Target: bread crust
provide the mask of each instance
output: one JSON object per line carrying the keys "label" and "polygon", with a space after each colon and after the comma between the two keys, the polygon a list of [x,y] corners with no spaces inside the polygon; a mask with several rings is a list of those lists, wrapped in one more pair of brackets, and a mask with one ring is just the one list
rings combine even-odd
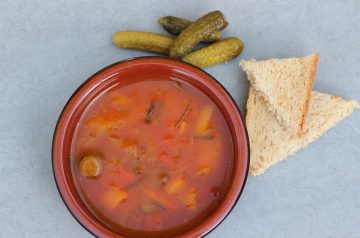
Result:
{"label": "bread crust", "polygon": [[317,69],[317,66],[319,57],[319,53],[315,53],[313,57],[313,63],[312,68],[310,72],[309,78],[310,78],[307,88],[307,92],[306,97],[304,108],[305,108],[302,115],[300,119],[298,131],[298,136],[301,137],[303,133],[303,128],[305,121],[309,108],[310,101],[311,97],[311,93],[313,86]]}

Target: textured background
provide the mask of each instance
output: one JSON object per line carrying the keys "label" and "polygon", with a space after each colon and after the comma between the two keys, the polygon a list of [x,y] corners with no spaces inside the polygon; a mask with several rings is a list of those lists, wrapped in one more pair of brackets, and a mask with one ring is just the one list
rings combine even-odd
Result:
{"label": "textured background", "polygon": [[[238,59],[301,56],[317,51],[321,53],[314,89],[360,100],[360,1],[314,1],[310,0],[296,1],[281,0],[271,1],[226,1],[211,1],[197,0],[171,1],[95,0],[91,1],[79,0],[38,1],[0,0],[0,223],[1,237],[92,237],[73,218],[64,206],[55,186],[51,165],[51,140],[57,119],[66,101],[78,86],[88,77],[101,68],[122,59],[148,54],[142,52],[121,50],[112,45],[110,38],[115,31],[129,29],[163,32],[156,22],[157,18],[164,15],[176,15],[193,19],[211,10],[218,9],[224,12],[230,24],[225,31],[225,36],[236,36],[242,38],[245,44],[245,50],[239,58],[227,64],[212,67],[206,70],[223,83],[244,111],[248,83],[238,65]],[[360,145],[360,112],[356,111],[352,116],[327,133],[319,140],[295,155],[288,161],[275,166],[259,177],[250,177],[241,199],[231,214],[209,237],[252,237],[256,238],[271,237],[360,237]]]}

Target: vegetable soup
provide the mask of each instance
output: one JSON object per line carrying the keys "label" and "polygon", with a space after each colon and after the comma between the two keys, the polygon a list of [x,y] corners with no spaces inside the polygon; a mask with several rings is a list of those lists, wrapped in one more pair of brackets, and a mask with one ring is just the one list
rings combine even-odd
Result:
{"label": "vegetable soup", "polygon": [[170,236],[196,226],[215,210],[228,189],[231,178],[234,153],[232,137],[225,119],[216,104],[204,93],[190,84],[173,80],[152,79],[135,81],[126,85],[115,85],[97,96],[86,108],[75,130],[71,150],[71,161],[72,171],[76,186],[82,200],[93,214],[107,226],[128,236]]}

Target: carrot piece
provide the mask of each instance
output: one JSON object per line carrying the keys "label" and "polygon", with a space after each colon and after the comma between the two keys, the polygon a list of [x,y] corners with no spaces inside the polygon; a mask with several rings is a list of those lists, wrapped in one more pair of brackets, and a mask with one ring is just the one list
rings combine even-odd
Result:
{"label": "carrot piece", "polygon": [[127,106],[132,102],[131,98],[126,95],[122,94],[115,94],[111,96],[111,103],[115,105],[126,106]]}
{"label": "carrot piece", "polygon": [[205,135],[208,129],[209,123],[212,115],[213,109],[211,106],[205,106],[200,113],[200,115],[196,125],[196,134],[197,136],[201,136]]}
{"label": "carrot piece", "polygon": [[159,155],[159,159],[161,160],[165,160],[169,158],[168,154],[165,152],[161,152]]}
{"label": "carrot piece", "polygon": [[175,136],[171,134],[168,134],[164,136],[162,140],[162,142],[173,142],[175,138]]}
{"label": "carrot piece", "polygon": [[186,182],[185,178],[181,177],[169,182],[169,183],[166,188],[166,191],[170,194],[174,194],[180,192],[185,186]]}
{"label": "carrot piece", "polygon": [[198,168],[197,175],[199,176],[203,176],[208,175],[211,171],[211,167],[208,165],[200,165]]}
{"label": "carrot piece", "polygon": [[117,188],[113,188],[103,193],[101,199],[104,207],[109,211],[113,210],[118,204],[125,202],[128,194],[125,190]]}

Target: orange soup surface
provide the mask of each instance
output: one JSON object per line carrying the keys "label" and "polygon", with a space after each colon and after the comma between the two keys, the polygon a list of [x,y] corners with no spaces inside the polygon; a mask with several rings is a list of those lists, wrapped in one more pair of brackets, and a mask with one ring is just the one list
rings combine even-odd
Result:
{"label": "orange soup surface", "polygon": [[220,110],[208,96],[190,84],[169,80],[154,80],[137,81],[123,86],[115,85],[98,96],[86,107],[76,128],[71,147],[71,159],[72,171],[75,183],[82,200],[92,213],[105,224],[115,230],[130,236],[173,235],[197,225],[216,209],[228,188],[230,181],[234,154],[233,144],[228,126]]}

